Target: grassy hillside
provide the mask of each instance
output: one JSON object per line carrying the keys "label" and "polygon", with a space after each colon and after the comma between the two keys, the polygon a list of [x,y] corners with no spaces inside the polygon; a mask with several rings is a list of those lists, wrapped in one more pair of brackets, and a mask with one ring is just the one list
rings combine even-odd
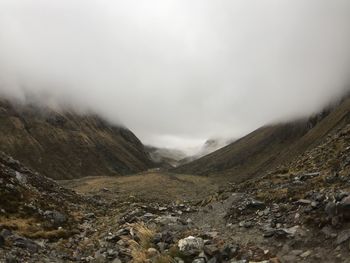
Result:
{"label": "grassy hillside", "polygon": [[8,153],[28,166],[38,171],[42,174],[55,179],[64,179],[104,175],[125,174],[143,171],[153,166],[153,162],[149,158],[142,144],[134,134],[129,129],[113,126],[95,115],[80,115],[73,113],[64,113],[32,106],[14,105],[6,101],[0,101],[0,150]]}
{"label": "grassy hillside", "polygon": [[288,162],[293,160],[295,157],[309,149],[315,147],[330,134],[338,128],[340,128],[349,123],[350,113],[350,99],[348,98],[341,103],[330,110],[325,111],[311,118],[287,123],[267,126],[261,128],[251,133],[237,141],[215,152],[195,161],[177,168],[175,171],[181,173],[206,175],[210,174],[223,175],[229,175],[233,179],[238,180],[242,180],[256,176],[266,171],[271,170]]}

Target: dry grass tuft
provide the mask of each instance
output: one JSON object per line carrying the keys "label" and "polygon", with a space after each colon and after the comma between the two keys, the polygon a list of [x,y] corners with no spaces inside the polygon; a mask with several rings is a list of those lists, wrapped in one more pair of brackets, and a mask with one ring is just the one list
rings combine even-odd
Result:
{"label": "dry grass tuft", "polygon": [[150,255],[148,251],[149,248],[152,248],[152,241],[156,233],[155,230],[148,227],[142,223],[138,223],[133,225],[134,230],[139,241],[131,240],[129,242],[129,246],[131,250],[131,255],[133,259],[132,262],[135,263],[143,263],[147,262],[164,263],[172,263],[174,262],[171,256],[158,254],[159,255]]}
{"label": "dry grass tuft", "polygon": [[131,255],[133,259],[132,262],[135,263],[140,263],[147,262],[149,258],[149,256],[147,252],[148,249],[152,247],[152,240],[155,234],[154,230],[149,228],[142,223],[138,223],[133,225],[138,241],[132,240],[129,241],[129,245],[131,250]]}
{"label": "dry grass tuft", "polygon": [[289,199],[288,198],[288,189],[286,188],[282,188],[280,189],[270,189],[269,191],[259,192],[257,193],[256,197],[264,201],[278,200],[280,201]]}
{"label": "dry grass tuft", "polygon": [[142,223],[138,223],[133,226],[136,234],[139,240],[138,244],[144,249],[147,249],[152,247],[152,241],[156,233],[154,229],[151,229],[146,226]]}

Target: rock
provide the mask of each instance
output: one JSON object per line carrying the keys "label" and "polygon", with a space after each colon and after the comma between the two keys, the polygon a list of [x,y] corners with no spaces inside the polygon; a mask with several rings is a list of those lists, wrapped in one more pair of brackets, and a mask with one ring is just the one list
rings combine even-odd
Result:
{"label": "rock", "polygon": [[113,263],[122,263],[122,262],[119,258],[115,258],[112,262]]}
{"label": "rock", "polygon": [[150,257],[154,257],[158,255],[159,253],[157,249],[153,248],[149,248],[147,251],[147,253]]}
{"label": "rock", "polygon": [[245,221],[244,223],[244,227],[247,228],[252,228],[254,224],[250,221]]}
{"label": "rock", "polygon": [[84,218],[87,219],[95,219],[96,217],[94,213],[88,213],[86,214],[85,214]]}
{"label": "rock", "polygon": [[13,255],[10,254],[6,256],[5,262],[8,263],[19,263],[19,261],[17,261],[16,257]]}
{"label": "rock", "polygon": [[115,235],[120,237],[121,236],[126,236],[130,234],[130,233],[129,229],[123,228],[124,229],[119,229],[116,233]]}
{"label": "rock", "polygon": [[67,222],[67,220],[66,216],[61,213],[57,211],[45,211],[44,213],[44,217],[45,217],[51,221],[55,226],[60,226]]}
{"label": "rock", "polygon": [[118,255],[118,251],[116,251],[112,249],[108,249],[107,252],[107,258],[109,259],[113,259],[117,257]]}
{"label": "rock", "polygon": [[106,241],[111,242],[116,242],[120,240],[120,237],[117,235],[111,235],[113,234],[109,235],[106,237]]}
{"label": "rock", "polygon": [[185,263],[184,260],[180,259],[182,258],[175,257],[174,260],[176,263]]}
{"label": "rock", "polygon": [[16,174],[16,178],[19,182],[20,184],[25,185],[27,182],[27,178],[24,174],[20,174],[22,173],[16,171],[15,174]]}
{"label": "rock", "polygon": [[298,262],[297,258],[295,257],[297,256],[291,255],[286,255],[282,257],[283,261],[281,262],[292,263]]}
{"label": "rock", "polygon": [[162,253],[165,249],[167,249],[168,245],[167,243],[163,242],[159,242],[158,241],[157,246]]}
{"label": "rock", "polygon": [[300,255],[301,258],[307,258],[308,257],[313,253],[309,250],[305,252]]}
{"label": "rock", "polygon": [[312,209],[313,208],[317,208],[319,205],[319,203],[315,201],[314,200],[311,204]]}
{"label": "rock", "polygon": [[333,238],[337,237],[337,234],[333,232],[334,231],[330,228],[332,227],[326,226],[322,228],[321,231],[326,237],[327,238]]}
{"label": "rock", "polygon": [[210,256],[213,256],[219,253],[220,252],[217,246],[215,245],[205,245],[204,248],[205,255],[206,254]]}
{"label": "rock", "polygon": [[268,238],[273,237],[275,235],[275,231],[277,230],[274,229],[269,229],[265,231],[263,235],[263,237]]}
{"label": "rock", "polygon": [[298,256],[304,253],[303,252],[302,250],[292,250],[289,254],[294,256]]}
{"label": "rock", "polygon": [[199,257],[195,259],[191,262],[194,263],[207,263],[207,259],[203,257]]}
{"label": "rock", "polygon": [[325,211],[329,217],[330,215],[331,217],[336,215],[337,213],[337,205],[333,202],[329,202],[325,207]]}
{"label": "rock", "polygon": [[175,224],[181,221],[179,217],[175,217],[170,215],[165,215],[167,216],[161,216],[155,219],[156,222],[163,225]]}
{"label": "rock", "polygon": [[144,218],[148,219],[153,218],[155,218],[157,216],[153,214],[148,212],[149,213],[144,214],[143,217]]}
{"label": "rock", "polygon": [[0,235],[0,248],[4,246],[5,244],[5,238],[4,237]]}
{"label": "rock", "polygon": [[116,244],[122,247],[124,247],[126,244],[124,240],[120,239]]}
{"label": "rock", "polygon": [[265,203],[257,200],[252,199],[254,200],[252,200],[248,203],[246,207],[249,209],[265,209],[266,205],[265,207]]}
{"label": "rock", "polygon": [[26,249],[31,252],[34,253],[38,251],[39,247],[36,243],[28,239],[21,237],[16,237],[13,241],[13,245],[21,248]]}
{"label": "rock", "polygon": [[211,258],[211,259],[206,262],[208,263],[218,263],[219,262],[217,258],[215,257]]}
{"label": "rock", "polygon": [[206,232],[202,235],[201,236],[202,238],[206,239],[210,238],[208,239],[213,239],[218,237],[219,235],[219,233],[215,231],[210,231],[212,232]]}
{"label": "rock", "polygon": [[281,263],[281,261],[276,257],[277,258],[273,258],[269,259],[269,263]]}
{"label": "rock", "polygon": [[0,233],[0,235],[6,239],[14,234],[9,230],[7,229],[3,229]]}
{"label": "rock", "polygon": [[264,232],[263,236],[267,238],[270,237],[274,236],[279,238],[290,237],[294,237],[299,227],[297,226],[296,226],[289,228],[285,228],[269,229]]}
{"label": "rock", "polygon": [[200,253],[197,258],[196,258],[191,262],[194,263],[207,263],[208,261],[208,260],[204,253]]}
{"label": "rock", "polygon": [[237,255],[239,249],[238,245],[229,245],[227,246],[223,249],[222,254],[223,259],[228,260],[232,258]]}
{"label": "rock", "polygon": [[345,192],[341,192],[335,195],[336,202],[337,201],[339,202],[342,201],[344,198],[349,196],[349,194]]}
{"label": "rock", "polygon": [[338,214],[340,214],[346,219],[350,219],[350,196],[348,196],[341,200],[337,207],[338,211]]}
{"label": "rock", "polygon": [[169,244],[173,243],[173,237],[172,233],[168,231],[165,231],[161,233],[156,233],[153,238],[153,243],[158,244],[156,243],[163,242]]}
{"label": "rock", "polygon": [[339,245],[349,240],[350,238],[350,229],[342,231],[340,234],[339,233],[336,241],[337,246],[338,245]]}
{"label": "rock", "polygon": [[297,178],[301,181],[305,181],[316,176],[318,176],[321,174],[318,172],[314,172],[316,173],[309,173],[303,174],[298,177]]}
{"label": "rock", "polygon": [[254,224],[250,221],[241,221],[239,224],[240,227],[249,228],[253,227]]}
{"label": "rock", "polygon": [[297,201],[296,204],[301,205],[309,205],[313,202],[312,201],[305,199],[301,199]]}
{"label": "rock", "polygon": [[179,250],[185,254],[186,255],[197,255],[202,250],[204,246],[204,242],[202,238],[195,237],[191,236],[187,237],[187,238],[179,240],[178,244]]}

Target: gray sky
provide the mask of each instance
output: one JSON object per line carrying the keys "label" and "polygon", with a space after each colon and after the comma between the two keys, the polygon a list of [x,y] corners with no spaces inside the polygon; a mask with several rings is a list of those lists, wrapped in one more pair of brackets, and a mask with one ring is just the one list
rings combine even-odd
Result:
{"label": "gray sky", "polygon": [[136,133],[145,143],[168,147],[193,147],[212,137],[238,137],[266,123],[293,118],[317,111],[331,99],[338,96],[349,83],[350,70],[350,0],[146,0],[94,0],[0,0],[0,94],[23,99],[29,93],[40,97],[43,103],[54,104],[71,104],[82,110],[94,110],[115,123],[122,123]]}

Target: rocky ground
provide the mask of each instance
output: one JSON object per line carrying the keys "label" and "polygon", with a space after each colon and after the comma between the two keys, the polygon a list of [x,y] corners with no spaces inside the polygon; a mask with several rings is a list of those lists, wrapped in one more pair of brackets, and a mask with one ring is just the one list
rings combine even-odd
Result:
{"label": "rocky ground", "polygon": [[214,178],[153,172],[123,177],[94,177],[56,183],[26,169],[9,157],[1,154],[0,262],[192,262],[196,263],[235,262],[350,262],[350,125],[331,135],[323,142],[291,163],[258,178],[237,184]]}

